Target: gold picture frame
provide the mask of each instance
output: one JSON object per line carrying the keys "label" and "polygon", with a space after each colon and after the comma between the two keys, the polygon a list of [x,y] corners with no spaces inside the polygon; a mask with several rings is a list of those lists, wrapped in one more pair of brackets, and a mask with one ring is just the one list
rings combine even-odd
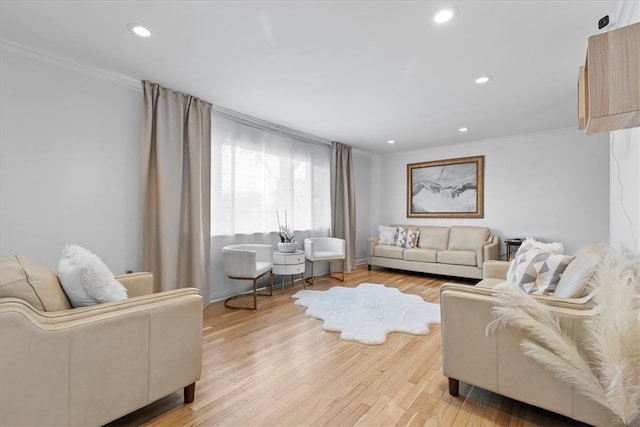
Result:
{"label": "gold picture frame", "polygon": [[483,198],[484,162],[484,156],[468,157],[409,164],[407,166],[407,218],[484,218]]}

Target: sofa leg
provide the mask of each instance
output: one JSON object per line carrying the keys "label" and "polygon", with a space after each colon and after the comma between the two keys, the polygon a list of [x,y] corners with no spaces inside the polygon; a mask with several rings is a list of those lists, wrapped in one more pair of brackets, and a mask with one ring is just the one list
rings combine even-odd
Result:
{"label": "sofa leg", "polygon": [[459,380],[452,378],[448,378],[448,382],[449,394],[454,397],[459,395]]}
{"label": "sofa leg", "polygon": [[368,271],[371,271],[371,266],[372,265],[368,264]]}
{"label": "sofa leg", "polygon": [[184,403],[187,404],[193,403],[195,398],[195,383],[193,383],[183,388],[185,389],[184,390]]}

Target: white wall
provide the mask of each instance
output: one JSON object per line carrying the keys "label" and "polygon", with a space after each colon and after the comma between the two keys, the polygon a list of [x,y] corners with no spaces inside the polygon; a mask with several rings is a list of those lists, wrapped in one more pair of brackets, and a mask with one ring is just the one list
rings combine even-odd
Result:
{"label": "white wall", "polygon": [[[615,247],[633,250],[640,256],[640,128],[635,128],[611,132],[610,153],[610,234],[611,244]],[[621,27],[640,21],[640,1],[625,1],[620,4],[617,26]]]}
{"label": "white wall", "polygon": [[116,274],[138,269],[139,127],[142,97],[140,92],[76,70],[47,63],[16,52],[3,45],[0,51],[0,196],[0,255],[22,253],[32,259],[56,269],[62,248],[67,244],[76,243],[85,246],[101,257]]}
{"label": "white wall", "polygon": [[633,250],[640,255],[640,127],[628,130],[611,132],[610,197],[610,232],[611,244],[615,247]]}
{"label": "white wall", "polygon": [[[543,241],[559,241],[564,243],[567,253],[572,253],[589,242],[609,241],[609,173],[608,134],[585,137],[579,130],[564,130],[547,133],[391,154],[379,159],[380,167],[372,167],[372,181],[380,184],[379,213],[379,224],[397,223],[427,225],[480,225],[490,227],[494,233],[504,237],[532,236]],[[406,166],[410,163],[471,156],[484,155],[484,219],[419,219],[406,217]]]}

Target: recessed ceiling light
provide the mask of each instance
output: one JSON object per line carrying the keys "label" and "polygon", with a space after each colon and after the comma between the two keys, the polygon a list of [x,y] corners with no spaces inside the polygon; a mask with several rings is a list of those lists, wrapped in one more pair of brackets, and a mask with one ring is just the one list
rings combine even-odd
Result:
{"label": "recessed ceiling light", "polygon": [[127,25],[128,29],[137,35],[141,37],[149,37],[151,36],[151,32],[145,27],[141,25],[133,23],[131,23]]}
{"label": "recessed ceiling light", "polygon": [[434,17],[434,21],[437,23],[444,23],[452,19],[455,14],[455,9],[451,8],[448,8],[438,11]]}
{"label": "recessed ceiling light", "polygon": [[490,81],[493,78],[490,76],[480,76],[482,77],[478,77],[475,81],[476,84],[484,84]]}
{"label": "recessed ceiling light", "polygon": [[457,130],[460,132],[466,132],[470,129],[466,127],[462,127]]}
{"label": "recessed ceiling light", "polygon": [[388,142],[387,140],[388,144],[393,144],[396,142],[393,140],[388,140]]}

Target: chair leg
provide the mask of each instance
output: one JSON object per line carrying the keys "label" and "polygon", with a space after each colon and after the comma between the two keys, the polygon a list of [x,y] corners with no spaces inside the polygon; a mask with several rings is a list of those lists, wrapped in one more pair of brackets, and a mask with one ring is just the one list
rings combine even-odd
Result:
{"label": "chair leg", "polygon": [[[269,271],[269,293],[264,292],[262,293],[258,293],[258,283],[259,279],[265,275],[266,273],[257,278],[253,279],[253,288],[252,292],[247,292],[237,295],[232,296],[228,298],[224,301],[224,306],[228,308],[234,309],[238,309],[249,310],[257,311],[257,296],[273,296],[273,282],[274,276],[272,271]],[[253,297],[253,306],[241,306],[231,305],[228,303],[232,300],[242,298],[246,298],[249,297]],[[240,278],[235,278],[231,277],[232,279],[245,280],[250,280],[252,279]]]}
{"label": "chair leg", "polygon": [[193,383],[183,388],[185,389],[184,390],[184,403],[187,404],[193,403],[193,402],[195,398],[195,383]]}
{"label": "chair leg", "polygon": [[253,310],[256,311],[257,311],[257,279],[253,279]]}
{"label": "chair leg", "polygon": [[314,283],[314,279],[315,275],[314,270],[315,264],[316,263],[312,262],[312,269],[311,284],[313,287]]}
{"label": "chair leg", "polygon": [[344,283],[344,275],[345,265],[345,261],[343,258],[342,263],[342,279],[341,279]]}
{"label": "chair leg", "polygon": [[312,286],[314,285],[314,268],[315,264],[313,261],[309,260],[308,260],[311,264],[312,268],[311,271],[311,275],[307,279],[303,279]]}
{"label": "chair leg", "polygon": [[273,296],[273,287],[274,275],[272,271],[270,273],[269,285],[270,283],[270,296]]}
{"label": "chair leg", "polygon": [[452,378],[448,378],[448,384],[449,394],[452,396],[458,396],[459,394],[459,380]]}

